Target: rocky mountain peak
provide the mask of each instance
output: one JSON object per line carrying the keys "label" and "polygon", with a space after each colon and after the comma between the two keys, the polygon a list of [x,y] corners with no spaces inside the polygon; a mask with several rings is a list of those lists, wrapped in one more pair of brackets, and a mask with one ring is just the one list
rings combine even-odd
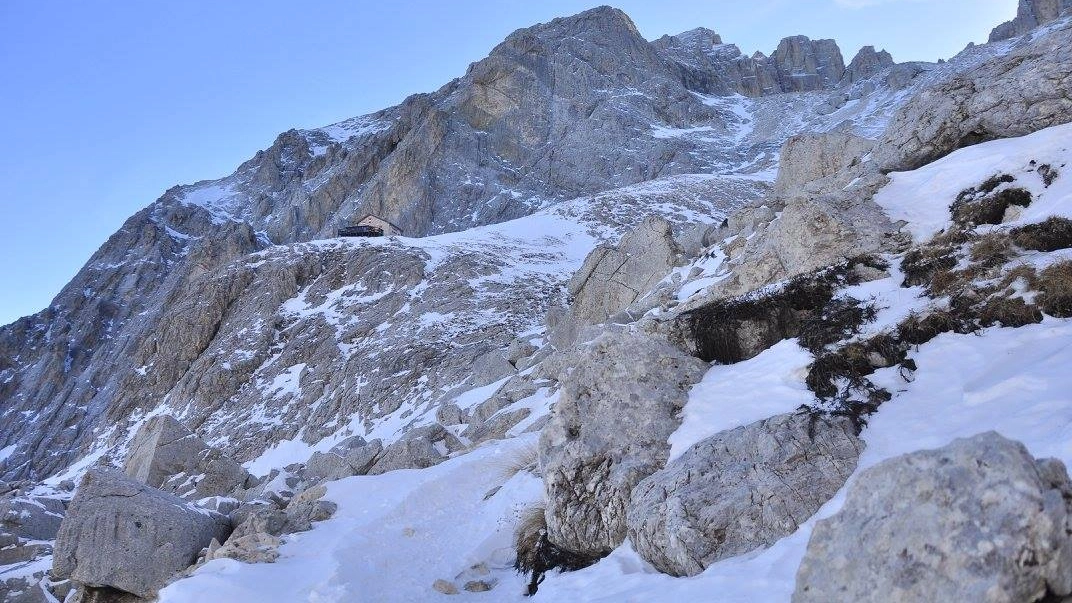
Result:
{"label": "rocky mountain peak", "polygon": [[1004,23],[993,29],[989,37],[990,42],[1000,41],[1023,35],[1035,28],[1056,20],[1068,11],[1072,11],[1072,0],[1020,0],[1016,17],[1012,20]]}
{"label": "rocky mountain peak", "polygon": [[720,35],[713,30],[703,27],[699,27],[674,35],[664,35],[652,43],[658,47],[662,48],[677,47],[687,51],[696,52],[709,52],[713,47],[723,45],[723,41]]}
{"label": "rocky mountain peak", "polygon": [[850,83],[870,78],[882,70],[893,67],[895,63],[890,53],[884,50],[877,52],[873,46],[864,46],[857,54],[850,63],[845,72],[845,80]]}
{"label": "rocky mountain peak", "polygon": [[799,35],[784,38],[771,58],[777,69],[779,79],[785,91],[805,91],[829,88],[838,85],[845,71],[844,61],[836,41],[828,39],[812,40],[806,36]]}
{"label": "rocky mountain peak", "polygon": [[624,12],[616,8],[604,5],[569,16],[557,18],[547,23],[542,23],[516,31],[507,38],[506,43],[513,39],[535,36],[544,39],[564,39],[570,37],[576,37],[586,40],[596,40],[608,35],[613,37],[622,36],[643,38],[631,18]]}

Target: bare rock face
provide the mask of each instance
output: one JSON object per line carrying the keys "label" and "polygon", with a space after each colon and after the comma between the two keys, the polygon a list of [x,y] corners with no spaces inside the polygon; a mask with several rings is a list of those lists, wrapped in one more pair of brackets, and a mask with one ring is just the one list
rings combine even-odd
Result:
{"label": "bare rock face", "polygon": [[669,455],[667,439],[680,423],[678,413],[686,401],[689,387],[702,378],[706,364],[660,341],[629,333],[607,333],[589,344],[577,348],[557,359],[563,369],[561,394],[540,437],[539,464],[544,480],[548,537],[556,545],[578,553],[594,555],[605,554],[622,542],[626,534],[625,510],[631,490],[639,481],[662,467]]}
{"label": "bare rock face", "polygon": [[0,537],[9,536],[31,540],[53,540],[62,521],[65,510],[63,502],[54,498],[23,495],[0,498]]}
{"label": "bare rock face", "polygon": [[791,92],[831,90],[837,88],[845,75],[844,60],[836,43],[832,40],[812,40],[802,35],[784,38],[770,57],[758,52],[751,56],[744,56],[736,45],[723,43],[719,34],[704,28],[699,28],[671,36],[665,36],[651,43],[680,69],[680,76],[689,88],[709,94],[725,95],[734,93],[754,97]]}
{"label": "bare rock face", "polygon": [[1061,16],[1063,12],[1072,8],[1072,0],[1019,0],[1017,15],[1013,20],[1004,23],[993,29],[989,37],[989,42],[996,42],[1023,35],[1040,26],[1052,22]]}
{"label": "bare rock face", "polygon": [[385,448],[368,471],[369,475],[376,475],[399,469],[418,469],[430,467],[447,459],[449,454],[462,448],[461,442],[449,431],[439,424],[434,424],[409,431],[403,437]]}
{"label": "bare rock face", "polygon": [[805,36],[794,36],[783,39],[771,58],[776,68],[782,91],[796,92],[831,89],[841,81],[845,71],[844,61],[838,46],[834,40],[811,40]]}
{"label": "bare rock face", "polygon": [[649,290],[682,261],[683,251],[675,241],[670,223],[660,217],[650,217],[623,237],[617,246],[601,245],[591,252],[569,282],[568,290],[573,299],[570,310],[571,318],[577,324],[594,324],[604,322],[610,316],[626,308]]}
{"label": "bare rock face", "polygon": [[842,601],[877,602],[954,601],[1008,602],[1057,600],[1072,593],[1072,483],[1062,463],[1054,459],[1035,460],[1023,445],[991,432],[955,441],[940,449],[915,452],[886,461],[861,473],[850,489],[842,511],[816,524],[799,571],[793,599],[795,603]]}
{"label": "bare rock face", "polygon": [[677,576],[695,576],[716,561],[764,547],[792,533],[839,490],[854,470],[863,446],[848,419],[813,418],[803,413],[781,415],[721,433],[699,442],[664,468],[640,482],[634,489],[628,511],[629,538],[638,553],[660,571]]}
{"label": "bare rock face", "polygon": [[816,181],[836,174],[861,162],[863,158],[874,147],[874,141],[847,133],[829,132],[819,134],[813,133],[801,134],[791,137],[782,147],[777,180],[775,186],[775,194],[786,195],[801,195],[809,192],[809,186]]}
{"label": "bare rock face", "polygon": [[999,56],[977,68],[924,90],[898,111],[876,149],[875,160],[886,171],[914,169],[962,147],[988,140],[1025,135],[1044,128],[1065,123],[1072,119],[1072,22],[1032,40],[1006,55]]}
{"label": "bare rock face", "polygon": [[850,84],[871,78],[885,70],[892,68],[895,64],[891,55],[886,50],[876,51],[874,46],[864,46],[852,60],[844,72],[843,81]]}
{"label": "bare rock face", "polygon": [[208,445],[173,417],[169,415],[158,415],[145,423],[136,434],[132,443],[131,452],[124,466],[125,473],[131,477],[153,487],[177,494],[191,500],[227,494],[246,483],[248,474],[239,464]]}
{"label": "bare rock face", "polygon": [[201,550],[213,540],[224,541],[232,530],[229,520],[221,515],[189,506],[181,499],[139,483],[118,472],[104,469],[92,469],[84,477],[57,535],[53,565],[54,575],[68,577],[85,586],[114,588],[141,597],[150,597],[175,573],[193,564]]}

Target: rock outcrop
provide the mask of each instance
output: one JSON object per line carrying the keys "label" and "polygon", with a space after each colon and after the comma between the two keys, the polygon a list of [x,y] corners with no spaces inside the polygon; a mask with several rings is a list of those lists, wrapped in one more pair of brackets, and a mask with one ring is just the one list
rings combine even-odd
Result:
{"label": "rock outcrop", "polygon": [[845,64],[839,48],[834,40],[812,40],[805,36],[784,37],[770,57],[758,52],[750,56],[743,55],[737,46],[724,43],[718,34],[704,27],[672,36],[665,36],[651,43],[680,69],[682,78],[689,88],[705,93],[721,95],[734,94],[756,97],[792,92],[805,92],[837,89],[845,75]]}
{"label": "rock outcrop", "polygon": [[152,487],[177,494],[189,500],[229,494],[246,483],[249,475],[238,463],[208,445],[173,417],[169,415],[158,415],[148,420],[135,435],[124,469],[127,475]]}
{"label": "rock outcrop", "polygon": [[787,92],[799,92],[830,89],[839,84],[845,73],[844,61],[839,48],[834,40],[825,39],[812,41],[805,36],[793,36],[782,40],[770,59],[775,66],[781,90]]}
{"label": "rock outcrop", "polygon": [[70,578],[81,585],[97,588],[112,588],[144,598],[153,595],[175,573],[193,564],[201,550],[213,540],[224,541],[232,530],[229,520],[221,515],[189,506],[181,499],[139,483],[119,472],[105,469],[92,469],[84,477],[63,521],[56,539],[53,572],[57,576]]}
{"label": "rock outcrop", "polygon": [[665,219],[654,217],[645,220],[636,228],[622,237],[618,245],[600,245],[590,253],[581,267],[569,281],[568,290],[573,299],[570,308],[571,328],[592,324],[602,323],[615,314],[625,309],[647,292],[676,266],[682,263],[682,249],[674,240],[671,225]]}
{"label": "rock outcrop", "polygon": [[65,512],[64,502],[56,498],[27,495],[0,498],[0,536],[7,535],[29,540],[45,541],[54,539],[61,523]]}
{"label": "rock outcrop", "polygon": [[313,483],[340,479],[346,477],[367,474],[383,451],[382,441],[378,439],[368,442],[359,436],[354,436],[325,452],[315,452],[306,463],[305,472],[306,479]]}
{"label": "rock outcrop", "polygon": [[794,603],[841,601],[976,601],[999,602],[1059,600],[1072,593],[1072,483],[1062,463],[1054,459],[1035,460],[1023,445],[991,432],[955,441],[941,449],[916,452],[886,461],[861,473],[850,489],[842,511],[816,524],[797,576]]}
{"label": "rock outcrop", "polygon": [[[825,187],[809,186],[817,181],[839,173],[861,163],[864,157],[874,146],[874,141],[847,133],[836,132],[799,134],[791,138],[782,146],[778,174],[775,186],[775,194],[789,196],[803,196],[837,190],[837,185]],[[841,188],[848,184],[847,180],[841,183]]]}
{"label": "rock outcrop", "polygon": [[989,42],[996,42],[1023,35],[1040,26],[1052,22],[1061,16],[1066,11],[1072,9],[1072,0],[1019,0],[1017,14],[1013,20],[1004,23],[993,29],[989,37]]}
{"label": "rock outcrop", "polygon": [[454,434],[437,423],[427,426],[414,429],[408,432],[401,438],[383,449],[367,472],[370,476],[401,469],[418,469],[430,467],[447,459],[450,453],[462,449],[463,445]]}
{"label": "rock outcrop", "polygon": [[686,402],[689,387],[700,380],[705,370],[705,364],[660,341],[636,334],[608,333],[556,359],[563,368],[560,396],[540,437],[539,468],[544,479],[547,531],[551,542],[573,552],[590,555],[606,554],[626,537],[626,506],[634,485],[663,466],[669,454],[668,437],[680,423],[679,412]]}
{"label": "rock outcrop", "polygon": [[897,112],[876,148],[875,161],[886,171],[914,169],[962,147],[994,139],[1025,135],[1044,128],[1065,123],[1072,119],[1072,29],[1072,23],[1067,23],[1059,29],[989,61],[979,67],[922,91]]}
{"label": "rock outcrop", "polygon": [[679,577],[699,574],[716,561],[764,547],[790,534],[834,496],[854,470],[863,444],[857,437],[851,420],[813,417],[804,412],[778,416],[712,436],[696,444],[662,470],[644,479],[634,488],[628,510],[629,538],[637,552],[660,571]]}
{"label": "rock outcrop", "polygon": [[891,55],[886,50],[878,51],[872,46],[863,46],[844,71],[843,81],[850,84],[871,78],[888,69],[892,68],[895,64]]}

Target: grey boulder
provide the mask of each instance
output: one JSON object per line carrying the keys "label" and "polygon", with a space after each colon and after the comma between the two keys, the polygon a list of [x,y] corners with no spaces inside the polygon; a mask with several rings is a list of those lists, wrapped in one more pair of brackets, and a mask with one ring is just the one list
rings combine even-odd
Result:
{"label": "grey boulder", "polygon": [[862,446],[849,419],[813,417],[803,412],[781,415],[717,434],[694,445],[662,470],[646,478],[634,488],[628,511],[629,537],[637,552],[660,571],[677,576],[697,575],[716,561],[765,547],[790,534],[834,496],[855,469]]}
{"label": "grey boulder", "polygon": [[463,446],[460,440],[440,424],[433,424],[427,426],[411,429],[403,437],[387,446],[368,471],[371,476],[401,469],[421,469],[433,466],[447,459],[450,453],[460,450]]}
{"label": "grey boulder", "polygon": [[568,284],[568,291],[573,298],[570,315],[572,322],[578,325],[601,323],[611,316],[623,310],[648,291],[675,267],[683,262],[683,251],[674,240],[670,223],[660,217],[650,217],[624,236],[617,246],[600,245],[590,253]]}
{"label": "grey boulder", "polygon": [[606,333],[590,343],[556,357],[562,368],[560,397],[539,440],[539,469],[544,478],[548,538],[559,546],[578,553],[597,555],[609,552],[623,541],[626,535],[626,505],[634,485],[663,466],[669,455],[668,437],[680,424],[679,412],[685,404],[690,387],[702,378],[707,364],[657,339],[630,333]]}
{"label": "grey boulder", "polygon": [[327,452],[316,452],[310,458],[305,467],[305,477],[308,482],[315,483],[340,479],[351,476],[367,474],[383,451],[382,440],[376,439],[368,443],[359,438],[360,442],[355,441],[349,442],[344,446],[338,446]]}
{"label": "grey boulder", "polygon": [[229,520],[222,515],[190,506],[180,498],[144,485],[117,471],[95,467],[85,475],[63,521],[56,539],[52,573],[59,577],[69,577],[84,586],[113,588],[142,597],[152,596],[173,574],[193,564],[201,550],[213,540],[224,541],[232,530]]}
{"label": "grey boulder", "polygon": [[1022,444],[991,432],[956,440],[941,449],[920,451],[890,459],[861,473],[850,489],[841,512],[816,524],[798,573],[793,599],[794,603],[967,601],[1001,603],[1056,600],[1072,593],[1072,484],[1062,463],[1054,459],[1035,460]]}
{"label": "grey boulder", "polygon": [[[821,190],[809,190],[809,186],[816,181],[836,174],[859,163],[862,159],[874,146],[874,141],[847,133],[837,132],[807,133],[793,136],[783,145],[780,156],[778,175],[775,186],[775,193],[782,195],[805,194],[809,192],[826,192]],[[845,182],[839,188],[844,188]]]}
{"label": "grey boulder", "polygon": [[57,499],[52,498],[29,496],[20,496],[0,499],[0,534],[5,533],[29,540],[50,540],[54,539],[62,521],[65,510],[63,502]]}
{"label": "grey boulder", "polygon": [[124,467],[126,474],[150,486],[174,493],[191,500],[212,496],[229,494],[247,481],[248,474],[237,462],[224,455],[218,450],[209,446],[179,421],[169,415],[158,415],[148,420],[137,432],[131,446],[131,450]]}

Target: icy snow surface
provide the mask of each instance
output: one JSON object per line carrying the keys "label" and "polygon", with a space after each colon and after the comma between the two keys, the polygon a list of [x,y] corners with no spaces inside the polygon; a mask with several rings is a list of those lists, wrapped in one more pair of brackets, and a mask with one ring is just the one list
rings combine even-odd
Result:
{"label": "icy snow surface", "polygon": [[914,171],[890,174],[893,182],[876,195],[875,200],[893,220],[906,220],[908,230],[918,242],[923,242],[950,224],[949,205],[961,191],[978,185],[991,176],[1005,174],[1014,176],[1017,180],[1012,186],[1024,187],[1032,193],[1035,199],[1015,223],[1028,223],[1040,221],[1051,215],[1072,215],[1072,178],[1059,178],[1047,189],[1035,169],[1037,165],[1050,165],[1059,171],[1068,171],[1064,166],[1072,155],[1072,123],[1050,128],[1018,138],[1000,140],[961,149],[941,159]]}

